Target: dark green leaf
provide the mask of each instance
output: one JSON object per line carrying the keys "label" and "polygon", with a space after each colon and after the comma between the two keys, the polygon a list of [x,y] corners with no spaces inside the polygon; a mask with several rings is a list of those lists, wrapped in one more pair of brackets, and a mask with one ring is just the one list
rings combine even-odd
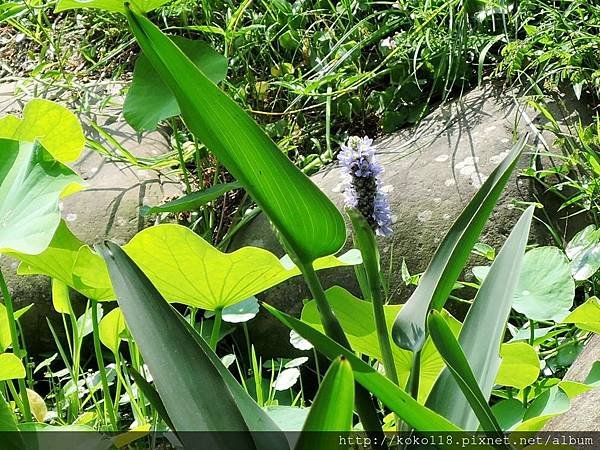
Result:
{"label": "dark green leaf", "polygon": [[175,200],[171,201],[159,206],[144,206],[140,209],[141,215],[157,214],[167,212],[177,213],[187,211],[193,211],[204,205],[233,190],[238,189],[242,186],[236,182],[228,183],[218,184],[204,190],[185,195]]}

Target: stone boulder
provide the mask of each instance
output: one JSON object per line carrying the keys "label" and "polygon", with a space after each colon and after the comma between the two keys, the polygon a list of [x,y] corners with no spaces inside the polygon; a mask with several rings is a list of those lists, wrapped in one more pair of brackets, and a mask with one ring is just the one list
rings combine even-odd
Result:
{"label": "stone boulder", "polygon": [[[70,165],[89,184],[85,190],[66,198],[62,205],[62,216],[72,231],[85,242],[92,244],[107,238],[124,244],[147,224],[139,212],[141,205],[156,205],[166,198],[182,194],[178,181],[155,171],[142,170],[129,164],[113,161],[87,148],[78,161]],[[62,324],[52,307],[49,278],[38,276],[17,276],[15,272],[19,262],[3,256],[0,263],[17,308],[33,303],[34,307],[28,312],[22,323],[30,355],[56,350],[46,320],[46,316],[56,322],[56,330],[62,330]],[[161,155],[171,150],[167,139],[158,132],[146,133],[140,138],[119,116],[121,111],[115,107],[109,107],[93,114],[93,118],[107,133],[134,156],[144,158]],[[27,101],[27,97],[15,95],[15,84],[0,86],[0,116],[10,113],[18,113]],[[110,148],[112,144],[87,125],[92,113],[80,114],[87,136]],[[77,306],[81,307],[83,302],[77,302]]]}
{"label": "stone boulder", "polygon": [[[532,121],[537,120],[532,110],[526,111],[514,102],[512,93],[489,85],[466,94],[463,98],[440,107],[416,127],[379,139],[376,143],[380,161],[385,168],[383,183],[387,190],[395,219],[393,237],[379,239],[382,256],[382,269],[391,275],[389,292],[393,302],[404,302],[413,290],[401,281],[401,264],[404,259],[411,274],[423,272],[445,233],[486,178],[508,153],[517,138],[531,130]],[[524,207],[524,202],[535,201],[534,186],[530,179],[521,177],[516,169],[479,240],[499,250]],[[288,341],[288,331],[263,310],[249,325],[252,341],[263,357],[282,356],[296,353]],[[262,299],[280,309],[296,316],[300,314],[303,299],[308,298],[309,294],[301,279],[297,278],[269,290],[262,295]],[[283,251],[277,241],[265,216],[260,215],[236,236],[235,246],[252,245],[266,248],[281,256]],[[314,182],[341,208],[343,203],[340,187],[340,169],[335,165],[312,176]],[[325,271],[320,274],[324,286],[341,285],[358,295],[358,288],[352,268]],[[534,222],[530,242],[544,244],[549,240],[543,225]],[[532,133],[528,141],[532,145],[521,158],[519,165],[523,169],[529,164],[531,150],[537,141]],[[463,275],[468,279],[473,275],[468,271]],[[460,307],[450,302],[449,309]]]}
{"label": "stone boulder", "polygon": [[[589,391],[577,397],[572,401],[570,410],[566,413],[552,419],[544,428],[545,431],[589,432],[593,431],[597,432],[600,431],[600,410],[597,405],[600,405],[600,389],[596,388]],[[594,363],[600,360],[600,335],[594,335],[585,347],[583,351],[569,369],[564,379],[579,382],[583,382],[590,371]]]}

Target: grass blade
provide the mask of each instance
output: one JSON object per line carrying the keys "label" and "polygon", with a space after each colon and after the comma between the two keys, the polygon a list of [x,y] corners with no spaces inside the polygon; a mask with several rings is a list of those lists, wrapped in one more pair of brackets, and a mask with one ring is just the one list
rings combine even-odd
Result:
{"label": "grass blade", "polygon": [[177,99],[185,123],[194,134],[221,161],[268,216],[280,233],[283,239],[303,262],[310,263],[318,257],[333,254],[339,250],[345,241],[346,233],[343,218],[335,206],[285,155],[245,111],[226,95],[196,67],[174,43],[146,18],[128,9],[127,17],[133,32],[146,57]]}
{"label": "grass blade", "polygon": [[420,404],[404,391],[359,358],[353,353],[309,325],[278,310],[267,304],[262,304],[270,313],[287,326],[295,331],[314,345],[316,349],[330,359],[334,359],[341,355],[347,359],[352,367],[355,380],[375,396],[402,419],[418,431],[461,431],[459,427],[453,424],[443,417]]}
{"label": "grass blade", "polygon": [[[514,227],[491,267],[466,317],[459,336],[459,342],[474,373],[479,387],[488,400],[501,362],[499,353],[519,276],[534,210],[533,206],[525,211]],[[466,398],[462,395],[450,373],[444,371],[438,379],[427,401],[426,405],[467,430],[476,430],[478,426],[478,419],[467,406]]]}
{"label": "grass blade", "polygon": [[351,364],[342,357],[335,360],[328,370],[320,386],[300,435],[294,450],[327,450],[339,447],[341,433],[351,431],[352,423],[354,399],[354,381]]}
{"label": "grass blade", "polygon": [[507,156],[491,174],[463,211],[446,235],[421,279],[418,286],[396,318],[392,332],[392,337],[397,345],[405,350],[420,351],[426,338],[425,323],[428,312],[432,309],[440,310],[444,305],[473,248],[488,218],[508,180],[525,145],[527,136],[523,136]]}
{"label": "grass blade", "polygon": [[240,183],[234,182],[229,183],[217,184],[206,189],[183,196],[175,200],[171,201],[159,206],[151,206],[153,207],[143,206],[140,210],[142,215],[156,214],[168,212],[177,213],[187,211],[193,211],[210,202],[215,200],[226,193],[241,187]]}

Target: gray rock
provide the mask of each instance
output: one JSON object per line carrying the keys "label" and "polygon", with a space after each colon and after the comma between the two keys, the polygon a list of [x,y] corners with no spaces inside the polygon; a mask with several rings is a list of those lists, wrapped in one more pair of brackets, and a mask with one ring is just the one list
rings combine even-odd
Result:
{"label": "gray rock", "polygon": [[[600,410],[597,405],[600,405],[600,389],[596,388],[589,391],[577,397],[571,404],[571,409],[566,413],[552,419],[544,428],[545,431],[600,431]],[[600,360],[600,335],[594,335],[585,347],[583,351],[569,369],[564,379],[579,382],[583,382],[590,371],[594,363]]]}
{"label": "gray rock", "polygon": [[[529,131],[535,118],[532,111],[523,112],[513,100],[512,94],[489,85],[465,95],[462,99],[440,107],[418,126],[384,138],[377,142],[379,157],[385,168],[383,184],[387,188],[395,220],[393,237],[380,239],[382,254],[382,266],[386,272],[391,266],[390,295],[393,302],[404,302],[413,290],[403,283],[400,274],[401,263],[404,258],[411,273],[423,272],[445,233],[486,178],[508,152],[517,137]],[[515,170],[480,239],[498,250],[505,240],[520,214],[524,202],[535,201],[534,189],[530,180],[518,176]],[[252,341],[263,357],[280,356],[295,353],[288,342],[287,331],[264,311],[249,324]],[[265,301],[286,312],[298,316],[302,308],[302,300],[310,296],[301,279],[296,279],[271,289],[262,295]],[[253,245],[269,249],[279,255],[283,253],[265,216],[260,215],[236,237],[235,246]],[[343,202],[340,190],[340,169],[335,166],[316,174],[311,178],[340,208]],[[334,269],[321,274],[324,286],[341,285],[358,295],[357,285],[352,269],[338,270]],[[530,242],[542,244],[547,243],[547,233],[542,225],[534,223]],[[458,305],[449,302],[449,308],[459,317],[462,313]],[[525,153],[520,162],[520,168],[526,167],[531,157]],[[464,277],[469,278],[473,275],[467,270]]]}
{"label": "gray rock", "polygon": [[[112,161],[96,152],[86,149],[79,160],[70,166],[89,184],[85,190],[66,198],[62,205],[62,216],[72,231],[86,243],[92,244],[108,238],[120,243],[125,243],[147,224],[138,211],[143,204],[155,205],[169,197],[181,195],[180,183],[155,171],[141,170],[129,164]],[[17,308],[35,303],[22,323],[30,354],[56,350],[46,320],[47,316],[57,323],[57,329],[62,329],[62,324],[51,305],[49,281],[46,277],[34,276],[17,276],[15,272],[17,265],[15,260],[3,257],[0,261]],[[150,157],[164,154],[170,150],[167,139],[157,132],[144,134],[141,139],[123,120],[109,121],[111,117],[118,117],[119,109],[109,107],[94,115],[94,120],[116,141],[136,157]],[[13,95],[11,89],[5,85],[0,87],[0,116],[10,113],[18,113],[27,100]],[[113,145],[87,125],[85,135],[110,148]],[[91,112],[79,115],[83,123],[89,123]]]}

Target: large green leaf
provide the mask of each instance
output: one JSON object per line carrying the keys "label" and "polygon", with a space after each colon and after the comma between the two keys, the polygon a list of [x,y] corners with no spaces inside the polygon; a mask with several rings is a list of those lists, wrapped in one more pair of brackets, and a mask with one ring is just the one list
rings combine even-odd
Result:
{"label": "large green leaf", "polygon": [[540,362],[536,351],[532,346],[524,342],[515,342],[502,345],[500,351],[501,363],[496,377],[495,384],[523,389],[536,381],[540,372]]}
{"label": "large green leaf", "polygon": [[[162,120],[178,115],[180,110],[176,99],[170,90],[161,79],[143,53],[136,60],[131,86],[127,94],[123,108],[123,114],[128,123],[137,131],[150,130],[155,130],[158,124]],[[227,60],[223,55],[215,51],[211,46],[204,42],[191,40],[178,36],[169,37],[193,63],[214,83],[218,83],[224,79],[227,71]]]}
{"label": "large green leaf", "polygon": [[23,378],[25,377],[25,369],[22,362],[18,357],[11,353],[4,353],[0,355],[0,381]]}
{"label": "large green leaf", "polygon": [[[273,433],[265,436],[252,436],[249,431],[277,431],[276,427],[268,416],[256,404],[252,415],[248,414],[249,397],[240,395],[243,390],[234,391],[224,375],[227,371],[198,334],[191,331],[181,316],[167,303],[145,275],[127,255],[115,244],[108,242],[98,248],[107,263],[119,303],[130,330],[153,377],[156,388],[177,431],[238,431],[234,434],[214,433],[206,435],[202,445],[210,444],[215,448],[266,449],[267,441],[272,448],[286,448],[285,438]],[[186,447],[195,448],[193,442],[188,442],[186,435],[181,435]]]}
{"label": "large green leaf", "polygon": [[428,311],[432,309],[440,310],[444,305],[473,248],[511,173],[526,142],[526,137],[523,137],[514,147],[498,167],[493,171],[450,229],[443,240],[415,290],[396,318],[393,329],[393,338],[397,345],[404,349],[415,351],[420,350],[426,339],[425,322]]}
{"label": "large green leaf", "polygon": [[580,329],[600,334],[600,299],[594,296],[590,298],[584,303],[571,312],[567,317],[562,320],[563,323],[573,323]]}
{"label": "large green leaf", "polygon": [[[382,355],[379,346],[371,302],[360,300],[341,287],[335,286],[326,291],[327,300],[341,324],[344,331],[353,349],[359,352],[382,361]],[[444,367],[444,362],[429,338],[422,349],[418,401],[423,403],[431,390],[436,379]],[[412,366],[412,352],[393,346],[392,351],[400,386],[405,386]],[[323,331],[316,303],[313,299],[304,306],[301,319],[319,331]],[[402,306],[397,305],[384,306],[384,312],[389,331],[395,317]],[[456,336],[460,329],[460,323],[444,311],[448,321]]]}
{"label": "large green leaf", "polygon": [[[254,247],[244,247],[232,253],[222,253],[188,228],[172,224],[163,224],[141,231],[123,248],[148,277],[167,301],[180,303],[213,311],[235,304],[299,274],[299,269],[287,258],[279,259],[271,253],[263,249]],[[74,268],[74,274],[84,285],[110,287],[110,281],[106,277],[107,273],[101,258],[87,253],[83,256],[81,251]],[[318,259],[314,264],[315,269],[319,269],[360,263],[360,253],[354,249],[338,258],[331,256]]]}
{"label": "large green leaf", "polygon": [[352,428],[352,423],[354,400],[354,379],[350,363],[345,358],[338,358],[331,365],[321,383],[305,422],[297,444],[294,450],[328,450],[339,447],[340,438],[344,432],[349,432]]}
{"label": "large green leaf", "polygon": [[310,325],[292,317],[266,304],[262,304],[269,312],[284,324],[312,343],[317,350],[328,358],[333,360],[339,356],[343,356],[349,361],[353,371],[355,380],[376,397],[393,412],[417,431],[460,431],[460,428],[453,424],[443,417],[420,404],[408,394],[359,358],[352,352],[343,347]]}
{"label": "large green leaf", "polygon": [[255,122],[252,118],[214,84],[180,50],[176,45],[145,17],[129,10],[127,16],[134,34],[144,53],[163,81],[176,96],[185,124],[204,145],[221,161],[268,216],[286,244],[303,263],[309,263],[319,257],[336,253],[344,244],[346,237],[345,225],[342,216],[335,206],[287,157]]}
{"label": "large green leaf", "polygon": [[25,105],[22,119],[12,115],[8,115],[0,119],[0,138],[31,142],[37,141],[58,161],[63,163],[72,162],[78,159],[85,146],[85,139],[80,121],[71,111],[56,103],[42,99],[34,99]]}
{"label": "large green leaf", "polygon": [[567,412],[570,408],[571,403],[567,394],[559,386],[554,386],[537,396],[529,406],[526,411],[523,418],[523,422],[514,427],[513,431],[531,432],[540,431],[547,422],[552,418],[560,414]]}
{"label": "large green leaf", "polygon": [[229,183],[217,184],[206,189],[186,195],[174,200],[161,205],[152,207],[144,206],[141,209],[141,213],[145,215],[152,214],[157,214],[167,212],[177,213],[185,211],[193,211],[225,194],[226,193],[241,187],[240,183],[234,182]]}
{"label": "large green leaf", "polygon": [[85,8],[91,8],[114,12],[125,13],[125,4],[128,3],[136,6],[140,10],[144,12],[149,12],[161,6],[171,0],[59,0],[56,7],[56,12],[72,9]]}
{"label": "large green leaf", "polygon": [[13,251],[30,254],[38,254],[47,247],[60,223],[59,199],[68,193],[72,193],[84,186],[82,180],[69,168],[59,163],[38,143],[21,143],[16,141],[0,139],[0,219],[0,252]]}
{"label": "large green leaf", "polygon": [[527,252],[523,260],[522,271],[516,291],[513,306],[515,310],[534,320],[560,320],[572,308],[575,292],[575,283],[571,275],[569,262],[563,252],[555,247],[538,247]]}
{"label": "large green leaf", "polygon": [[[488,274],[481,286],[461,328],[459,342],[485,399],[489,400],[500,364],[500,357],[499,353],[512,303],[515,287],[518,281],[534,209],[530,207],[521,217],[513,229],[492,265]],[[476,430],[478,426],[478,419],[468,405],[467,400],[449,372],[445,370],[438,379],[426,404],[433,409],[460,426],[468,430]]]}
{"label": "large green leaf", "polygon": [[440,313],[435,310],[431,310],[428,320],[428,329],[433,341],[444,360],[450,373],[461,390],[478,419],[484,431],[493,431],[501,434],[502,431],[493,414],[487,402],[487,399],[482,392],[464,353],[460,345],[453,334],[450,328]]}

